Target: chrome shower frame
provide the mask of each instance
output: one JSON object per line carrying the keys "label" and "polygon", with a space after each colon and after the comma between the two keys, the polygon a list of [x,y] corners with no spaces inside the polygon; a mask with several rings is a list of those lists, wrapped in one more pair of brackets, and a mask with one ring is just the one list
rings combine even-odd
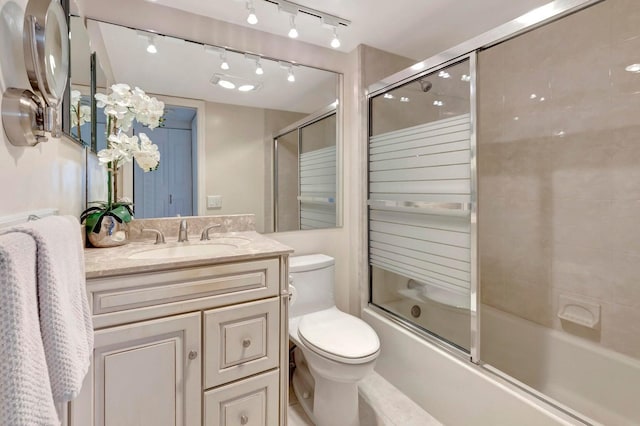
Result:
{"label": "chrome shower frame", "polygon": [[[450,353],[479,365],[527,392],[531,390],[514,379],[496,370],[489,365],[483,365],[480,356],[481,343],[480,328],[481,321],[479,309],[481,298],[478,243],[478,218],[480,201],[478,199],[477,146],[477,56],[478,52],[599,3],[605,0],[556,0],[454,47],[415,64],[410,67],[369,86],[366,92],[368,121],[362,130],[367,137],[368,148],[371,124],[371,98],[421,78],[448,66],[469,59],[470,69],[471,158],[470,162],[471,176],[471,206],[470,225],[471,247],[470,316],[470,351],[466,352],[438,337],[425,331],[408,320],[400,317],[372,303],[372,285],[368,261],[365,267],[364,276],[368,285],[368,307],[385,318],[404,327],[429,342]],[[540,399],[580,421],[585,422],[581,417],[544,396],[534,393],[534,397]],[[368,245],[365,241],[364,249],[367,260],[369,255],[367,249]],[[369,155],[367,148],[367,164]]]}

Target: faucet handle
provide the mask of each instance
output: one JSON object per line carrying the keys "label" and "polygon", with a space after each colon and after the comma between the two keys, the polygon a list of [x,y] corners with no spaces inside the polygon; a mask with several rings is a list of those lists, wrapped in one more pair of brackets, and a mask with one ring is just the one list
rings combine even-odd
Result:
{"label": "faucet handle", "polygon": [[163,244],[165,243],[165,239],[164,235],[160,230],[148,228],[146,228],[141,230],[142,233],[146,232],[150,232],[155,233],[156,237],[156,241],[155,244]]}
{"label": "faucet handle", "polygon": [[210,240],[209,233],[210,230],[214,228],[222,226],[219,224],[214,224],[216,225],[211,225],[206,227],[202,232],[200,240],[202,241],[209,240]]}

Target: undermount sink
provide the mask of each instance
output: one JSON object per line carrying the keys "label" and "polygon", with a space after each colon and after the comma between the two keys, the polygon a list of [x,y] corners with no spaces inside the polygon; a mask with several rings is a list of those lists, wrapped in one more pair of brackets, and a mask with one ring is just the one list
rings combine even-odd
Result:
{"label": "undermount sink", "polygon": [[135,253],[128,256],[129,259],[137,259],[141,260],[146,259],[171,258],[220,255],[229,253],[229,250],[238,248],[238,245],[227,243],[217,242],[208,244],[175,246],[169,247],[156,248]]}

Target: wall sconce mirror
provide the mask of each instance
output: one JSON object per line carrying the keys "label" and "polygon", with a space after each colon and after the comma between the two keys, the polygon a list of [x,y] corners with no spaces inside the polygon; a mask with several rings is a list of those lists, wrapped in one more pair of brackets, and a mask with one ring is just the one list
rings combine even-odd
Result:
{"label": "wall sconce mirror", "polygon": [[25,89],[9,88],[4,94],[2,104],[2,121],[9,140],[15,146],[31,146],[47,141],[48,131],[54,137],[60,137],[60,127],[57,116],[57,109],[62,99],[67,84],[69,69],[69,54],[68,27],[65,13],[60,3],[56,0],[29,0],[25,12],[23,36],[23,46],[26,72],[33,92]]}

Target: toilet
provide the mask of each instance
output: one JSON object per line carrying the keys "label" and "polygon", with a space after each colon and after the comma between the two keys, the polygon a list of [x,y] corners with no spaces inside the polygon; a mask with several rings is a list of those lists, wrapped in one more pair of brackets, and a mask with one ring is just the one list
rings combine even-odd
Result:
{"label": "toilet", "polygon": [[289,338],[297,346],[293,352],[296,365],[292,379],[294,392],[305,412],[317,426],[358,426],[358,392],[357,383],[372,371],[380,351],[380,342],[374,330],[361,319],[343,312],[336,307],[333,294],[334,280],[334,258],[321,254],[291,257],[289,264],[289,287],[291,294],[289,309]]}

